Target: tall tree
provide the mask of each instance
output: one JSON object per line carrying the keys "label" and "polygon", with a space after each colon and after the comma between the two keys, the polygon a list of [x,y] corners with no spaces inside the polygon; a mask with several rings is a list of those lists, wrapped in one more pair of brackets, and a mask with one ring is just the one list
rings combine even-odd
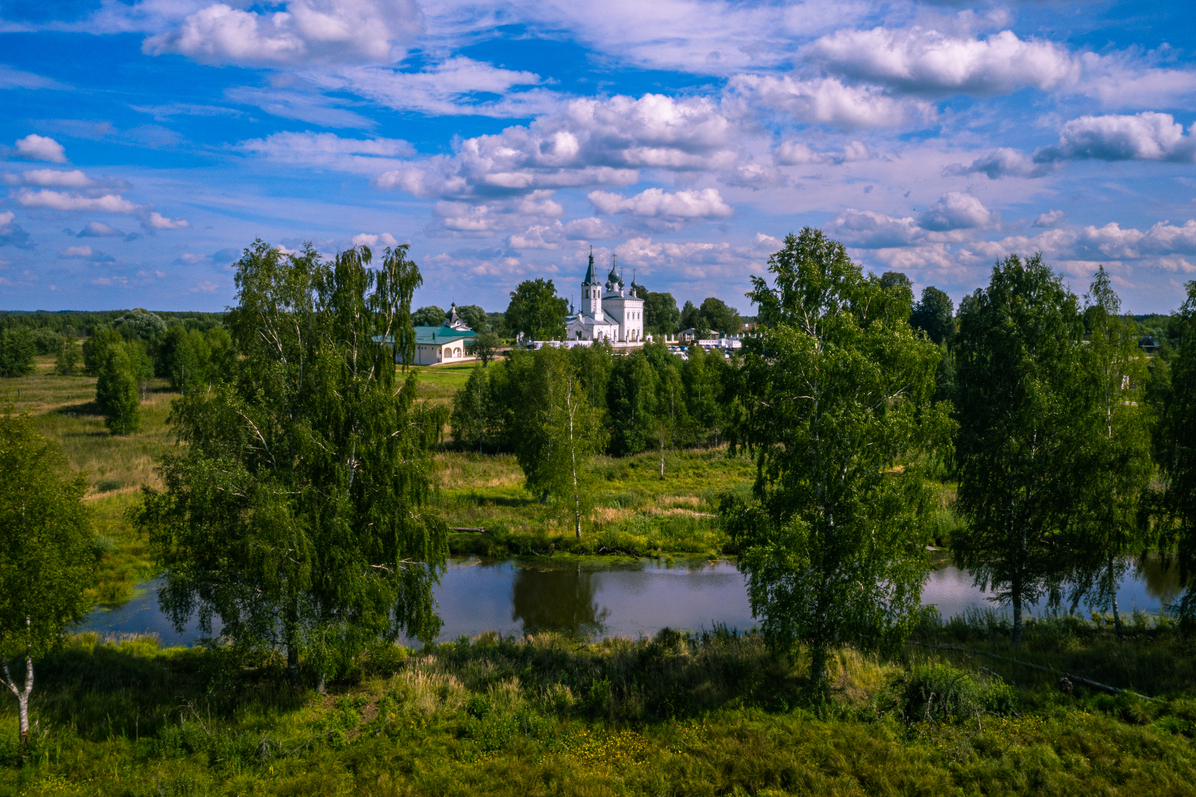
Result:
{"label": "tall tree", "polygon": [[80,355],[78,342],[72,334],[61,335],[55,363],[55,374],[67,376],[73,375],[78,364]]}
{"label": "tall tree", "polygon": [[[60,449],[37,433],[29,415],[14,416],[8,409],[0,417],[0,658],[3,675],[0,682],[18,698],[20,738],[26,744],[29,732],[29,699],[34,687],[34,661],[54,646],[65,628],[81,619],[90,605],[84,594],[96,564],[94,539],[83,497],[88,487],[84,476],[72,470]],[[24,675],[23,683],[13,677],[11,662],[23,659]]]}
{"label": "tall tree", "polygon": [[708,353],[700,347],[691,347],[682,370],[682,379],[685,390],[688,417],[693,425],[693,437],[700,442],[712,434],[717,435],[723,424],[725,406],[721,396],[720,371],[725,361],[718,352]]}
{"label": "tall tree", "polygon": [[491,332],[480,332],[472,339],[468,341],[466,345],[467,351],[480,360],[484,367],[496,356],[501,342],[497,335]]}
{"label": "tall tree", "polygon": [[1082,390],[1083,374],[1081,355],[1083,327],[1075,298],[1037,254],[1025,262],[1013,254],[995,265],[988,288],[976,291],[961,313],[957,342],[956,407],[959,425],[956,454],[960,475],[957,505],[968,525],[952,537],[952,550],[960,565],[973,571],[979,587],[992,587],[996,598],[1013,606],[1013,643],[1021,643],[1024,605],[1056,589],[1069,563],[1062,543],[1069,524],[1074,520],[1083,480],[1083,443],[1089,396]]}
{"label": "tall tree", "polygon": [[0,377],[19,377],[31,374],[34,369],[35,346],[31,335],[23,329],[0,330]]}
{"label": "tall tree", "polygon": [[944,409],[930,406],[938,348],[915,335],[908,325],[901,302],[849,259],[843,245],[808,227],[789,237],[768,262],[774,285],[755,277],[750,297],[767,323],[746,341],[740,392],[743,414],[734,431],[734,446],[755,452],[758,466],[751,503],[725,498],[722,512],[740,549],[739,568],[746,576],[753,615],[762,618],[763,635],[773,648],[787,652],[800,642],[808,646],[812,657],[811,679],[817,690],[825,689],[828,653],[839,644],[873,648],[896,644],[912,626],[927,565],[925,543],[930,494],[915,463],[918,452],[948,426]]}
{"label": "tall tree", "polygon": [[447,314],[439,306],[426,306],[418,309],[412,315],[412,322],[414,326],[426,326],[439,327],[443,325]]}
{"label": "tall tree", "polygon": [[663,336],[676,334],[680,328],[681,315],[676,302],[671,293],[663,292],[647,292],[644,301],[644,328],[647,333]]}
{"label": "tall tree", "polygon": [[932,285],[923,289],[920,300],[914,307],[910,317],[910,324],[916,329],[924,330],[932,341],[941,344],[949,341],[954,333],[953,305],[949,295]]}
{"label": "tall tree", "polygon": [[1196,588],[1192,584],[1196,569],[1196,280],[1186,283],[1187,297],[1175,315],[1169,336],[1178,342],[1169,363],[1159,363],[1163,383],[1156,399],[1160,414],[1154,431],[1153,446],[1163,484],[1161,513],[1157,520],[1162,531],[1160,548],[1166,553],[1176,555],[1182,581],[1189,585],[1177,603],[1181,618],[1186,626],[1196,625]]}
{"label": "tall tree", "polygon": [[556,340],[564,337],[568,304],[565,299],[557,296],[552,280],[535,279],[521,282],[510,295],[510,303],[505,314],[506,323],[511,333],[520,333],[533,340]]}
{"label": "tall tree", "polygon": [[655,417],[658,376],[641,350],[631,356],[614,358],[607,389],[607,425],[609,430],[610,452],[616,456],[626,456],[642,452],[651,443],[653,422]]}
{"label": "tall tree", "polygon": [[1084,319],[1089,341],[1083,349],[1083,383],[1092,411],[1087,432],[1082,498],[1071,544],[1071,556],[1077,565],[1072,575],[1073,603],[1083,597],[1102,606],[1111,606],[1118,635],[1122,635],[1122,624],[1117,602],[1117,586],[1130,565],[1129,556],[1146,548],[1146,540],[1138,521],[1140,504],[1151,479],[1153,467],[1150,457],[1150,425],[1143,393],[1147,376],[1144,359],[1137,345],[1137,327],[1131,318],[1120,314],[1120,301],[1103,266],[1095,276],[1086,299]]}
{"label": "tall tree", "polygon": [[691,301],[687,300],[682,308],[680,315],[679,325],[681,329],[698,328],[703,322],[700,316],[700,311]]}
{"label": "tall tree", "polygon": [[511,417],[517,426],[514,440],[516,457],[524,473],[526,488],[543,502],[552,497],[564,503],[572,514],[576,533],[580,538],[582,517],[593,493],[590,486],[592,457],[605,442],[600,409],[590,403],[587,391],[581,383],[576,366],[566,352],[551,346],[508,361],[509,370],[519,373],[511,379],[518,386],[521,409]]}
{"label": "tall tree", "polygon": [[131,353],[143,352],[138,341],[113,345],[105,351],[105,360],[100,368],[96,386],[96,402],[104,417],[105,426],[114,434],[123,436],[138,431],[141,424],[139,378]]}
{"label": "tall tree", "polygon": [[665,479],[665,451],[675,446],[680,435],[690,424],[687,410],[685,388],[681,375],[678,358],[672,355],[662,343],[651,343],[643,349],[644,356],[656,375],[655,385],[656,389],[652,404],[654,411],[650,426],[650,437],[656,443],[659,453],[659,472],[661,480]]}
{"label": "tall tree", "polygon": [[477,305],[465,305],[456,307],[458,315],[471,330],[480,335],[485,334],[490,332],[488,320],[488,315],[484,309]]}
{"label": "tall tree", "polygon": [[480,454],[488,437],[487,430],[488,404],[490,400],[490,390],[488,371],[481,366],[476,366],[471,373],[465,385],[454,394],[451,421],[451,434],[457,443],[467,448],[476,448]]}
{"label": "tall tree", "polygon": [[738,334],[742,328],[742,322],[737,310],[716,297],[708,297],[703,301],[699,311],[702,326],[715,332],[731,335]]}
{"label": "tall tree", "polygon": [[888,271],[881,274],[880,283],[883,288],[893,292],[906,307],[912,310],[914,302],[913,288],[910,278],[902,272]]}
{"label": "tall tree", "polygon": [[111,327],[104,326],[97,329],[83,342],[82,347],[84,370],[86,374],[98,376],[107,356],[107,351],[110,347],[122,345],[125,341],[123,337]]}
{"label": "tall tree", "polygon": [[388,250],[376,269],[369,248],[350,249],[326,263],[311,246],[288,256],[258,240],[237,263],[238,304],[229,315],[228,326],[239,353],[231,379],[206,392],[189,394],[176,401],[169,420],[182,445],[160,461],[164,490],[146,489],[139,519],[166,570],[159,602],[180,629],[194,613],[205,631],[220,617],[224,635],[241,644],[284,648],[292,678],[298,679],[301,653],[319,677],[336,674],[370,642],[404,634],[428,641],[440,629],[431,592],[445,563],[446,527],[421,509],[428,496],[433,449],[445,421],[444,411],[417,404],[415,374],[396,385],[395,354],[383,341],[392,341],[409,362],[415,342],[409,302],[422,277],[403,246]]}

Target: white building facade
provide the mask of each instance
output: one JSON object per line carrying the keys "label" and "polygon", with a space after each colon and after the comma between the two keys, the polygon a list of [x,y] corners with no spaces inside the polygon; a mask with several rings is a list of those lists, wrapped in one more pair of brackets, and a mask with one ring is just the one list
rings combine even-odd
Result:
{"label": "white building facade", "polygon": [[632,343],[644,341],[643,324],[644,289],[633,281],[628,288],[613,265],[605,283],[600,283],[596,274],[592,251],[589,258],[589,267],[582,285],[580,307],[567,318],[567,339],[571,341],[580,340],[589,341],[608,340],[614,343]]}

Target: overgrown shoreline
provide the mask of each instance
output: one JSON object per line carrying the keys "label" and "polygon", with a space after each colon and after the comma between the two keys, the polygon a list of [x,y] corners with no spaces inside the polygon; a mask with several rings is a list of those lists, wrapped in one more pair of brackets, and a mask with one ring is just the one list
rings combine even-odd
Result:
{"label": "overgrown shoreline", "polygon": [[[1141,690],[1155,700],[1099,694],[1079,686],[1066,693],[1040,672],[912,646],[889,657],[844,650],[835,654],[830,702],[810,702],[804,651],[789,657],[770,656],[760,637],[725,630],[689,635],[664,630],[651,639],[590,642],[548,633],[520,639],[489,634],[416,650],[383,645],[362,658],[354,673],[322,694],[285,685],[280,660],[238,658],[231,649],[161,649],[147,637],[102,641],[94,634],[76,635],[40,666],[39,729],[27,763],[17,758],[11,704],[0,709],[0,790],[14,794],[146,795],[321,794],[863,794],[1196,793],[1196,696],[1191,695],[1191,643],[1166,622],[1138,628],[1138,645],[1120,646],[1110,630],[1073,618],[1031,623],[1020,657],[1039,662],[1066,660],[1067,666]],[[914,639],[964,642],[968,647],[1009,652],[1008,628],[994,612],[979,612],[947,623],[924,623]]]}

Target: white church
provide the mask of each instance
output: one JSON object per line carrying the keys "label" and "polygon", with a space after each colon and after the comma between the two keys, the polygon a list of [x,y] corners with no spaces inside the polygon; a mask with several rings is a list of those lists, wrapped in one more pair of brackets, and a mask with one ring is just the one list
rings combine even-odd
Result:
{"label": "white church", "polygon": [[633,281],[627,289],[621,276],[616,270],[612,258],[612,268],[605,283],[600,285],[595,269],[593,253],[591,249],[588,271],[581,286],[582,290],[580,307],[567,318],[567,340],[572,341],[585,341],[608,340],[613,343],[631,343],[643,341],[643,325],[644,289]]}

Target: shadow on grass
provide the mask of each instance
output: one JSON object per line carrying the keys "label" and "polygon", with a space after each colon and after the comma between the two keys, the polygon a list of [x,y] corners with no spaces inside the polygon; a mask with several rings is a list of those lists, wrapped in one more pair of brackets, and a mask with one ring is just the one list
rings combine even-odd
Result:
{"label": "shadow on grass", "polygon": [[96,402],[93,400],[86,402],[59,406],[51,410],[51,413],[71,417],[103,417],[102,411]]}
{"label": "shadow on grass", "polygon": [[66,646],[37,663],[32,712],[44,722],[73,728],[84,740],[101,741],[118,735],[131,739],[155,735],[164,726],[197,716],[205,721],[230,719],[236,711],[248,709],[264,714],[299,709],[304,695],[288,685],[282,667],[272,664],[252,669],[241,667],[227,651],[183,648],[160,649],[156,638],[141,636],[103,643],[99,634],[85,633],[68,638]]}

